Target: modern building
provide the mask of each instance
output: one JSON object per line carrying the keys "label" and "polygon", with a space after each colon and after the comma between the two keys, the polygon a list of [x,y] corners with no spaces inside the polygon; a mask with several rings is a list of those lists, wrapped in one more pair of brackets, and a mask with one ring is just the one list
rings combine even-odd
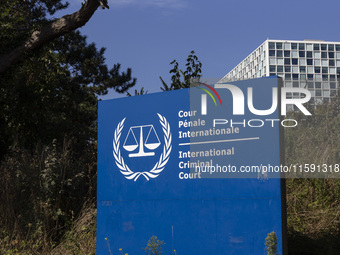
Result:
{"label": "modern building", "polygon": [[[311,103],[316,102],[329,101],[332,96],[336,95],[339,87],[340,75],[340,42],[329,42],[318,40],[293,41],[289,40],[267,40],[263,43],[243,60],[225,76],[219,82],[227,82],[276,75],[282,77],[284,82],[284,87],[295,87],[308,88],[311,92],[312,96]],[[286,95],[293,98],[301,97],[297,92],[292,95]]]}

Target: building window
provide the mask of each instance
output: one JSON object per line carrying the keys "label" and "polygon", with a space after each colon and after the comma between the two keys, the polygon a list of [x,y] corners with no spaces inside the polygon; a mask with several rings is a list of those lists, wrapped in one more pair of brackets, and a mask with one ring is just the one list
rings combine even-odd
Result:
{"label": "building window", "polygon": [[313,49],[313,45],[311,44],[307,44],[306,47],[307,51],[312,51]]}
{"label": "building window", "polygon": [[278,42],[276,44],[276,49],[282,49],[282,43]]}
{"label": "building window", "polygon": [[313,59],[307,59],[307,65],[313,65]]}
{"label": "building window", "polygon": [[278,58],[277,61],[278,66],[279,65],[283,65],[284,63],[283,58]]}
{"label": "building window", "polygon": [[321,82],[315,82],[315,88],[321,88]]}
{"label": "building window", "polygon": [[292,58],[292,65],[298,65],[298,59],[296,58]]}
{"label": "building window", "polygon": [[290,65],[290,59],[289,58],[285,58],[284,61],[284,65]]}
{"label": "building window", "polygon": [[299,51],[299,57],[305,57],[305,51]]}
{"label": "building window", "polygon": [[335,61],[333,60],[329,60],[329,66],[333,66],[331,67],[335,66]]}
{"label": "building window", "polygon": [[306,80],[306,75],[304,74],[300,74],[300,80]]}
{"label": "building window", "polygon": [[301,73],[305,73],[306,71],[306,67],[304,66],[300,66],[300,71]]}
{"label": "building window", "polygon": [[284,53],[284,57],[290,57],[290,51],[285,50]]}
{"label": "building window", "polygon": [[321,52],[321,58],[327,58],[327,52]]}
{"label": "building window", "polygon": [[306,54],[307,58],[312,58],[313,56],[313,55],[312,51],[307,51],[307,56]]}
{"label": "building window", "polygon": [[306,66],[306,59],[301,59],[301,57],[299,61],[301,66]]}
{"label": "building window", "polygon": [[270,72],[276,72],[276,66],[274,65],[270,65]]}
{"label": "building window", "polygon": [[316,58],[320,59],[321,57],[321,52],[314,52],[314,58]]}
{"label": "building window", "polygon": [[340,51],[340,45],[336,45],[336,51]]}
{"label": "building window", "polygon": [[283,57],[283,53],[282,50],[277,50],[277,55],[275,56],[279,57]]}
{"label": "building window", "polygon": [[320,49],[320,45],[318,44],[314,44],[314,51],[319,50]]}
{"label": "building window", "polygon": [[328,47],[329,52],[330,51],[334,51],[334,44],[329,44]]}
{"label": "building window", "polygon": [[322,88],[325,89],[329,89],[330,87],[329,83],[327,82],[323,82],[322,84]]}
{"label": "building window", "polygon": [[[323,92],[323,96],[326,97],[330,97],[330,91],[328,90],[324,90]],[[325,101],[326,101],[326,100],[325,99]]]}
{"label": "building window", "polygon": [[334,58],[334,52],[328,52],[329,58]]}
{"label": "building window", "polygon": [[328,67],[322,67],[322,73],[328,73]]}
{"label": "building window", "polygon": [[317,66],[321,66],[321,62],[320,59],[315,59],[314,61],[314,65]]}
{"label": "building window", "polygon": [[314,77],[316,81],[321,81],[321,74],[315,74],[315,76]]}
{"label": "building window", "polygon": [[269,56],[275,56],[275,50],[269,50]]}
{"label": "building window", "polygon": [[322,75],[322,81],[328,81],[328,75]]}
{"label": "building window", "polygon": [[335,75],[330,75],[330,81],[335,81],[336,79],[335,80]]}
{"label": "building window", "polygon": [[277,66],[277,71],[278,73],[282,73],[283,71],[283,66]]}
{"label": "building window", "polygon": [[305,44],[303,43],[299,43],[299,50],[305,50]]}
{"label": "building window", "polygon": [[330,82],[330,88],[332,89],[336,89],[336,83],[334,82]]}
{"label": "building window", "polygon": [[299,75],[297,74],[292,74],[293,80],[298,80],[299,79]]}
{"label": "building window", "polygon": [[285,71],[286,73],[290,73],[291,71],[291,67],[289,66],[285,66]]}
{"label": "building window", "polygon": [[307,73],[314,73],[313,67],[312,66],[308,66],[307,69]]}
{"label": "building window", "polygon": [[327,44],[321,44],[321,50],[326,51],[327,49]]}
{"label": "building window", "polygon": [[320,73],[320,67],[315,67],[315,73]]}
{"label": "building window", "polygon": [[324,59],[321,61],[322,65],[323,66],[327,66],[328,62],[328,60],[324,60]]}
{"label": "building window", "polygon": [[299,82],[294,81],[293,83],[293,87],[298,88],[299,86]]}
{"label": "building window", "polygon": [[297,49],[297,43],[291,43],[291,49]]}
{"label": "building window", "polygon": [[297,66],[293,66],[292,69],[293,74],[294,73],[298,73],[299,72],[299,68]]}
{"label": "building window", "polygon": [[273,42],[269,42],[269,49],[275,49],[275,43]]}
{"label": "building window", "polygon": [[291,80],[291,74],[285,74],[285,80]]}

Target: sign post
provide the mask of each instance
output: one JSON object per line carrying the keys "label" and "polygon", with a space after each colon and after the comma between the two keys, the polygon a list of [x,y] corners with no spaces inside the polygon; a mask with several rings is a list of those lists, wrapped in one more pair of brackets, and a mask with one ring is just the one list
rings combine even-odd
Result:
{"label": "sign post", "polygon": [[[265,254],[265,237],[274,230],[278,239],[278,254],[285,254],[285,205],[284,194],[279,172],[273,171],[282,164],[282,123],[278,101],[275,107],[279,93],[272,97],[278,89],[278,78],[263,78],[228,84],[236,87],[234,93],[227,84],[205,85],[199,87],[99,102],[97,224],[97,254],[114,254],[121,250],[129,255],[143,254],[148,241],[153,236],[165,241],[162,254]],[[249,102],[249,87],[253,88],[253,101]]]}

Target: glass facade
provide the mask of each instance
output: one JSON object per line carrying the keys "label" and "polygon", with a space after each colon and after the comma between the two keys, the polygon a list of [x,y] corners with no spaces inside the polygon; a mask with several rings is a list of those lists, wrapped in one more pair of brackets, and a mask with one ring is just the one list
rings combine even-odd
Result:
{"label": "glass facade", "polygon": [[[284,86],[289,87],[298,87],[310,89],[312,96],[311,102],[329,101],[332,96],[336,95],[339,87],[340,75],[340,42],[308,41],[294,41],[272,40],[267,40],[262,44],[233,69],[224,77],[219,82],[227,82],[268,76],[277,75],[283,78]],[[291,97],[300,97],[300,95],[294,93]]]}

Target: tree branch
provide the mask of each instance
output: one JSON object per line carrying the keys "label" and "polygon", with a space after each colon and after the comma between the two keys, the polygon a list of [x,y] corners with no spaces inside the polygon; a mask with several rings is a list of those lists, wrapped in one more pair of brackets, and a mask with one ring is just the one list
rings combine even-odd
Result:
{"label": "tree branch", "polygon": [[27,39],[20,45],[16,48],[7,54],[0,55],[0,74],[4,73],[13,63],[15,61],[26,52],[33,50],[54,39],[85,25],[89,20],[100,5],[98,0],[87,0],[78,11],[72,14],[64,16],[56,20],[46,24],[42,26],[40,30],[32,32],[31,36]]}

